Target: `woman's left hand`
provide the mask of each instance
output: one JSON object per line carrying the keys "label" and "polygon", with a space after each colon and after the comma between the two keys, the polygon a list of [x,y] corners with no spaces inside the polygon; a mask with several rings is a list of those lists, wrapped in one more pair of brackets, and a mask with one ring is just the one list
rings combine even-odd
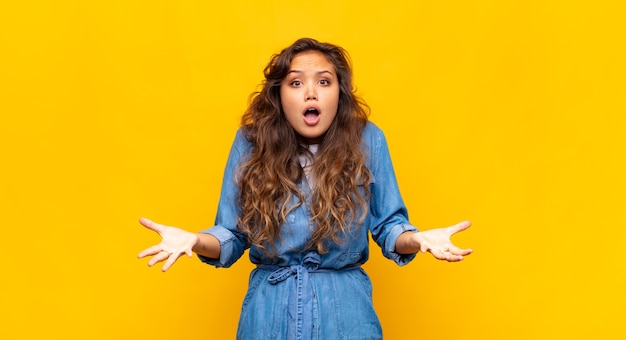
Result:
{"label": "woman's left hand", "polygon": [[463,260],[464,256],[468,255],[472,253],[472,249],[462,249],[455,246],[450,240],[451,236],[470,227],[471,223],[468,220],[446,228],[439,228],[418,232],[411,235],[413,241],[418,243],[420,252],[430,252],[436,259],[443,260],[450,262],[457,262]]}

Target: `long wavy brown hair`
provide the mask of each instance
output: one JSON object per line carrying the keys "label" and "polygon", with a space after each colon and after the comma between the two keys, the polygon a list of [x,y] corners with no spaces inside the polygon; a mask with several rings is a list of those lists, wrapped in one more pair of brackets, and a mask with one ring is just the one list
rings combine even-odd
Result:
{"label": "long wavy brown hair", "polygon": [[340,92],[336,117],[324,136],[312,163],[311,173],[315,178],[316,184],[311,193],[310,206],[314,230],[306,247],[322,253],[326,253],[329,240],[340,244],[342,234],[349,233],[349,225],[353,223],[361,224],[367,213],[367,204],[370,194],[369,187],[371,175],[365,164],[365,156],[361,149],[361,134],[368,120],[369,108],[355,93],[352,82],[352,70],[347,52],[339,46],[304,37],[273,56],[264,70],[265,79],[260,90],[251,95],[250,104],[242,119],[242,130],[253,147],[248,160],[238,168],[239,204],[242,212],[238,219],[238,228],[248,236],[250,243],[271,256],[275,250],[275,242],[280,238],[280,228],[289,212],[305,203],[305,198],[298,186],[298,181],[305,175],[297,156],[310,152],[303,140],[288,123],[281,106],[280,89],[281,81],[287,76],[291,62],[296,55],[309,51],[320,51],[335,68],[338,77]]}

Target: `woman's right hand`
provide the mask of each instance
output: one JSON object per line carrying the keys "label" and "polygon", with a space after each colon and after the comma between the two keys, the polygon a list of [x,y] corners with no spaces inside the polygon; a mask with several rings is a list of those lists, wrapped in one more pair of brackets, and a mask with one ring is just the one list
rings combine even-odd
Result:
{"label": "woman's right hand", "polygon": [[145,218],[140,218],[139,223],[145,227],[159,234],[162,238],[161,242],[140,252],[137,257],[142,258],[148,256],[152,256],[147,265],[152,266],[160,262],[165,261],[161,271],[166,271],[175,263],[178,258],[184,254],[190,257],[194,254],[192,250],[198,241],[198,235],[178,228],[162,225]]}

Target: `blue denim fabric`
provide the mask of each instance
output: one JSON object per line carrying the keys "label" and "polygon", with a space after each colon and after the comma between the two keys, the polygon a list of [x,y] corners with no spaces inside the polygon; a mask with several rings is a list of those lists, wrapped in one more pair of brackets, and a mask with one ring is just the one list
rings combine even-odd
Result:
{"label": "blue denim fabric", "polygon": [[[408,214],[400,194],[386,141],[383,132],[372,123],[368,123],[362,135],[362,147],[367,157],[366,163],[373,177],[370,189],[372,194],[366,219],[361,227],[352,225],[340,244],[328,243],[328,253],[321,254],[304,250],[311,233],[311,215],[307,202],[290,213],[281,228],[281,237],[277,244],[277,255],[271,258],[255,247],[249,244],[244,234],[238,231],[236,225],[239,209],[237,205],[238,191],[235,181],[235,172],[249,153],[250,145],[241,132],[237,133],[226,166],[215,226],[202,232],[214,235],[221,243],[220,259],[212,259],[200,256],[203,262],[219,267],[229,267],[242,256],[245,250],[250,248],[249,255],[251,262],[258,265],[250,275],[248,291],[244,299],[239,324],[237,339],[382,339],[382,331],[372,303],[372,289],[370,279],[360,265],[366,262],[369,256],[368,240],[369,234],[382,250],[383,255],[403,266],[414,258],[415,254],[403,255],[395,252],[395,243],[400,234],[407,231],[417,231],[408,221]],[[305,178],[299,184],[302,191],[308,198],[309,188]]]}

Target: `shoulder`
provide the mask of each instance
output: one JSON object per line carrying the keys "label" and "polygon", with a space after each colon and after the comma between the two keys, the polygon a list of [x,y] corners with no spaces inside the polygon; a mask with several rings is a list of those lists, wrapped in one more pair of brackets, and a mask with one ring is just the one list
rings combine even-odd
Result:
{"label": "shoulder", "polygon": [[236,154],[242,156],[250,153],[253,147],[246,134],[244,129],[240,127],[237,129],[231,150]]}
{"label": "shoulder", "polygon": [[235,141],[247,141],[247,139],[245,131],[243,127],[239,127],[236,131],[235,136]]}
{"label": "shoulder", "polygon": [[365,137],[380,135],[383,135],[383,130],[374,123],[368,120],[362,134],[364,138]]}
{"label": "shoulder", "polygon": [[371,122],[368,122],[365,127],[362,133],[361,143],[361,147],[366,157],[366,165],[372,172],[381,167],[381,162],[384,162],[390,158],[387,142],[383,130],[375,124]]}
{"label": "shoulder", "polygon": [[374,148],[380,147],[381,144],[386,144],[385,137],[383,130],[371,121],[368,121],[362,133],[362,143],[370,147],[376,147]]}
{"label": "shoulder", "polygon": [[244,129],[245,128],[239,127],[236,132],[235,137],[234,144],[237,146],[248,147],[252,145]]}

